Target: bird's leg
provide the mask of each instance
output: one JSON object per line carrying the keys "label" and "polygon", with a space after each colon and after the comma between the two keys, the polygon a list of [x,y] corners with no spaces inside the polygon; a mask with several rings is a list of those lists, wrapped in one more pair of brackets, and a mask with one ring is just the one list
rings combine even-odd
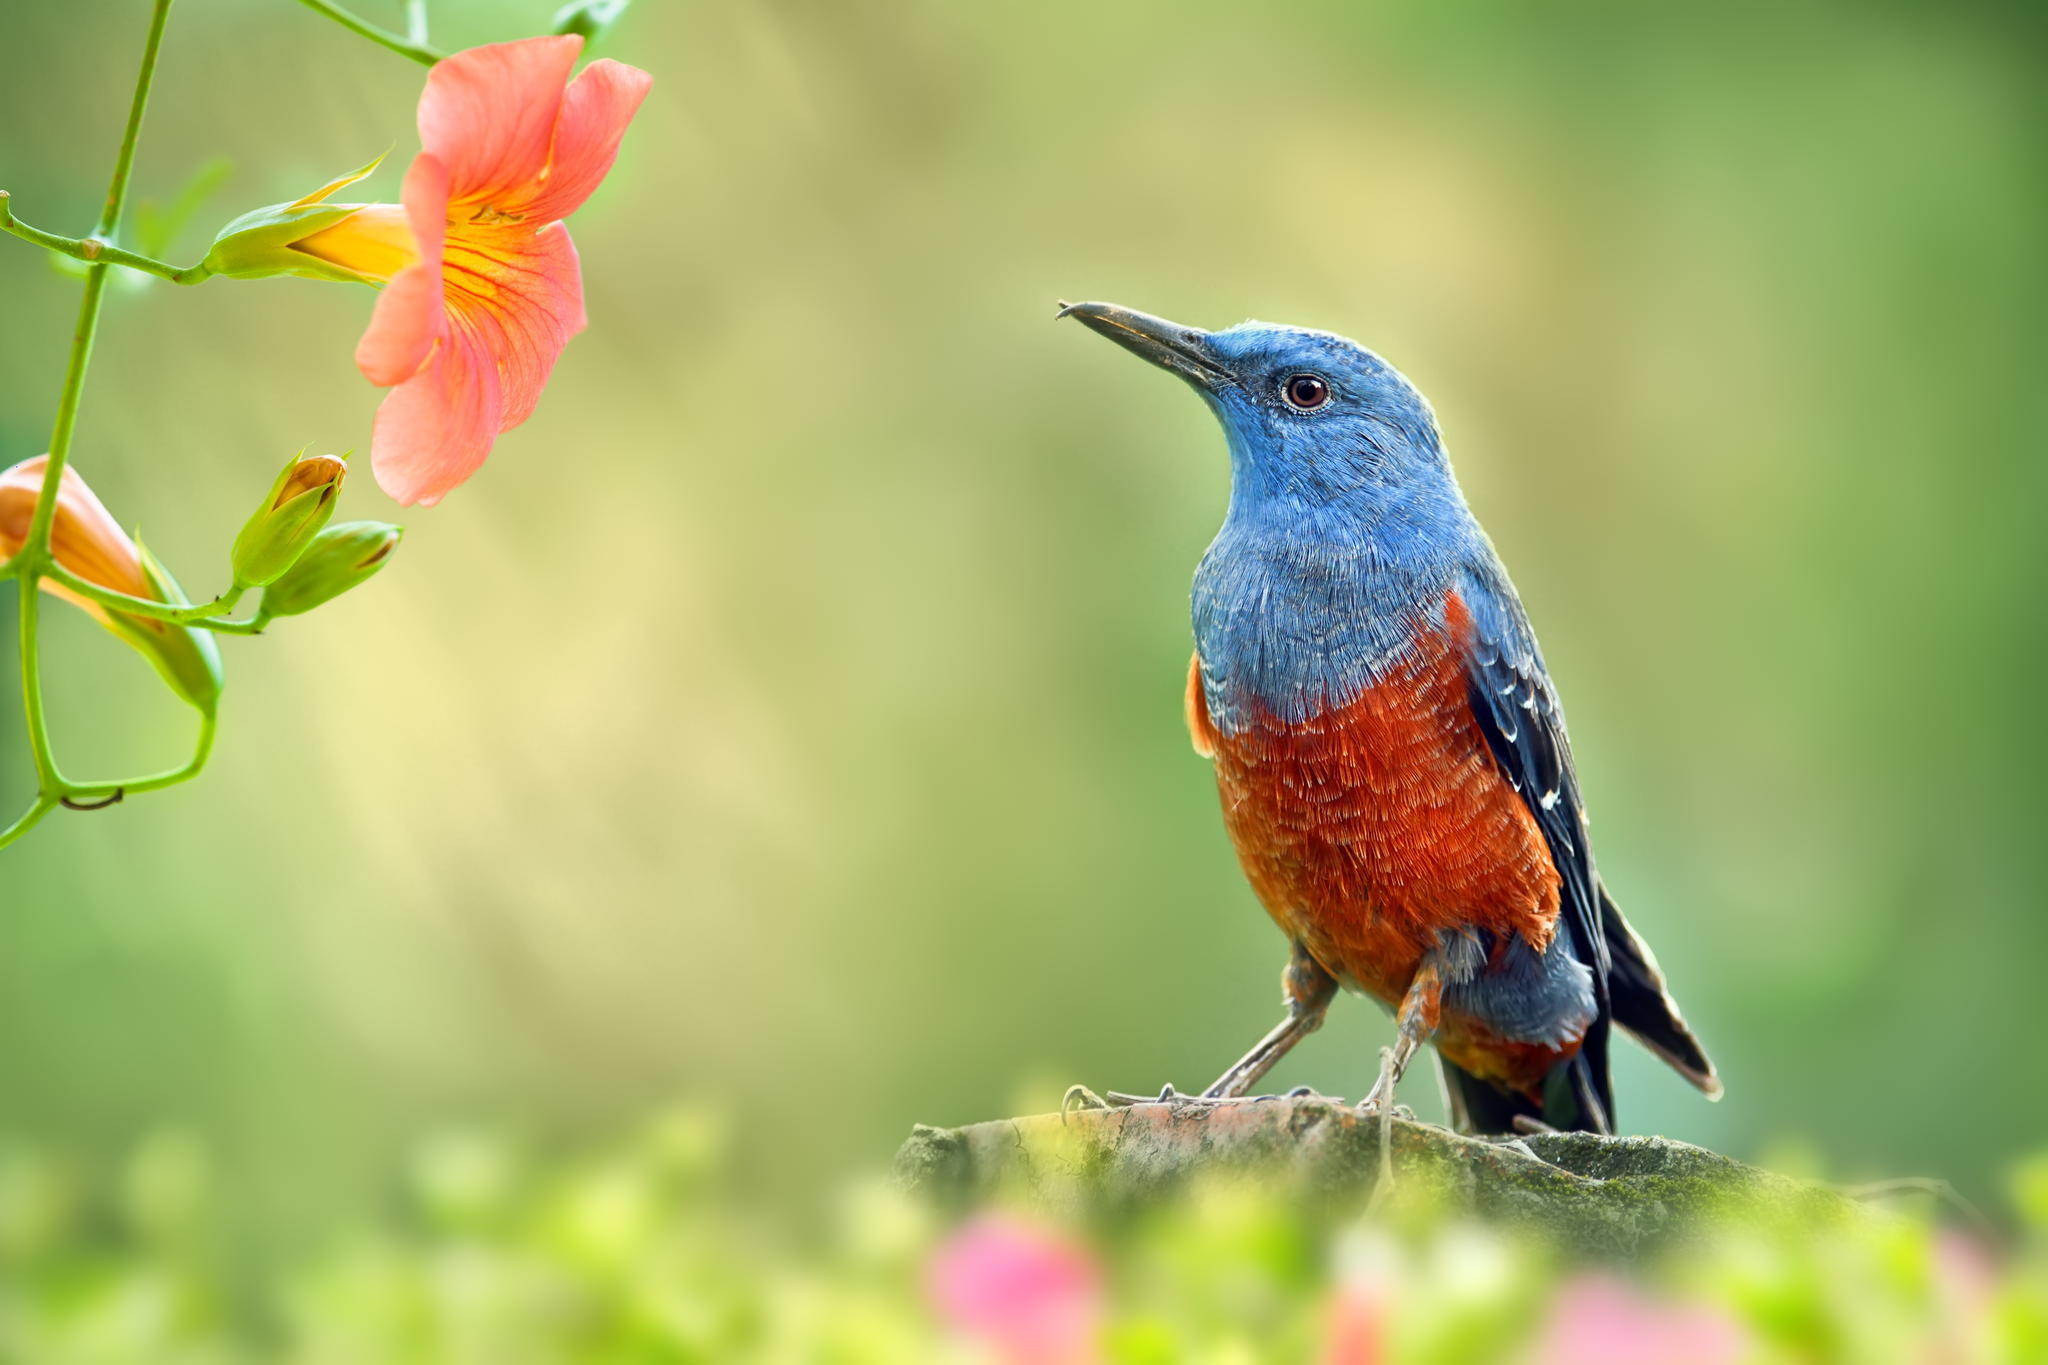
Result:
{"label": "bird's leg", "polygon": [[1321,1026],[1338,986],[1336,980],[1297,942],[1282,977],[1287,1015],[1244,1056],[1201,1094],[1203,1099],[1228,1099],[1240,1097],[1263,1077],[1298,1042]]}
{"label": "bird's leg", "polygon": [[1395,1087],[1417,1050],[1434,1032],[1438,1024],[1443,986],[1442,971],[1434,952],[1426,954],[1397,1013],[1397,1038],[1394,1046],[1381,1049],[1381,1068],[1376,1082],[1359,1107],[1361,1113],[1378,1116],[1379,1177],[1367,1210],[1375,1213],[1393,1193],[1395,1180],[1392,1157],[1392,1123]]}
{"label": "bird's leg", "polygon": [[1426,954],[1396,1015],[1397,1037],[1394,1046],[1382,1050],[1381,1067],[1376,1082],[1360,1106],[1362,1110],[1373,1112],[1391,1112],[1396,1085],[1419,1048],[1436,1031],[1444,984],[1441,968],[1435,954]]}

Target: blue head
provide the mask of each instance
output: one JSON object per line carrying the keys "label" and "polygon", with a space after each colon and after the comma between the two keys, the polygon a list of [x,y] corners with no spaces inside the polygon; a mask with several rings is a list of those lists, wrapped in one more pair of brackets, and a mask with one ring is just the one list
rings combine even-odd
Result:
{"label": "blue head", "polygon": [[1329,333],[1252,322],[1210,333],[1105,303],[1080,303],[1061,311],[1188,382],[1203,397],[1226,431],[1232,465],[1231,508],[1194,578],[1193,619],[1210,717],[1227,734],[1246,722],[1255,707],[1294,723],[1349,699],[1408,658],[1419,627],[1443,625],[1447,591],[1458,590],[1478,615],[1511,610],[1512,590],[1453,480],[1428,403],[1396,370],[1371,351]]}
{"label": "blue head", "polygon": [[1253,322],[1210,333],[1107,303],[1079,303],[1061,310],[1140,356],[1186,380],[1203,397],[1226,431],[1232,464],[1232,517],[1342,527],[1394,550],[1400,543],[1464,537],[1469,519],[1440,442],[1433,412],[1424,398],[1399,372],[1372,351],[1331,333]]}

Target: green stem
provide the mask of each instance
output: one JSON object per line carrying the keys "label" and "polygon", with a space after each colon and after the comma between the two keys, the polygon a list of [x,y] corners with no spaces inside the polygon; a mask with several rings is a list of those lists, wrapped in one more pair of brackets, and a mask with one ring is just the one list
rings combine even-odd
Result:
{"label": "green stem", "polygon": [[72,800],[82,803],[102,802],[108,804],[122,797],[160,790],[192,779],[202,771],[210,754],[217,731],[217,714],[202,711],[198,738],[191,759],[181,767],[147,776],[115,782],[85,783],[73,784],[65,794]]}
{"label": "green stem", "polygon": [[19,606],[19,635],[24,703],[34,765],[37,773],[39,797],[54,802],[64,794],[67,786],[58,765],[49,735],[41,684],[39,652],[39,619],[40,597],[36,575],[26,572],[20,579]]}
{"label": "green stem", "polygon": [[102,215],[95,236],[113,237],[121,220],[139,143],[139,137],[167,24],[171,0],[156,0],[137,80]]}
{"label": "green stem", "polygon": [[[49,557],[49,538],[64,466],[68,458],[91,351],[105,294],[108,264],[96,261],[88,266],[82,301],[53,431],[45,476],[22,552],[27,557],[19,571],[32,580]],[[120,220],[138,146],[141,125],[151,89],[172,0],[155,0],[151,23],[107,199],[95,237],[112,238]]]}
{"label": "green stem", "polygon": [[181,268],[112,245],[96,237],[68,238],[32,227],[13,217],[9,193],[0,190],[0,230],[63,255],[89,263],[103,263],[141,272],[182,285],[198,284],[212,275],[203,263]]}
{"label": "green stem", "polygon": [[406,18],[406,35],[409,42],[423,46],[428,42],[429,34],[428,18],[426,0],[403,0]]}
{"label": "green stem", "polygon": [[[42,693],[39,654],[39,580],[53,565],[49,541],[64,467],[72,443],[80,401],[107,282],[109,267],[95,264],[88,269],[52,437],[44,479],[24,543],[9,565],[20,580],[19,626],[23,700],[40,794],[58,799],[67,791],[48,731]],[[171,0],[158,0],[158,18],[166,11]]]}
{"label": "green stem", "polygon": [[[110,265],[100,259],[89,264],[53,429],[44,478],[22,547],[10,562],[9,572],[20,580],[19,624],[23,699],[38,782],[38,804],[6,831],[3,843],[19,836],[72,792],[59,768],[50,739],[41,684],[39,649],[39,583],[52,565],[51,534],[64,469],[71,450],[90,357],[105,296]],[[120,222],[133,169],[142,122],[151,89],[172,0],[155,0],[151,22],[106,202],[94,237],[112,239]]]}
{"label": "green stem", "polygon": [[[109,267],[97,263],[88,267],[51,439],[45,475],[23,547],[16,557],[20,562],[19,573],[28,578],[39,577],[50,560],[49,542],[63,473],[73,441],[86,375],[107,285]],[[160,7],[167,7],[170,0],[159,0]]]}
{"label": "green stem", "polygon": [[4,830],[0,830],[0,848],[4,848],[24,835],[59,804],[59,798],[39,796],[33,805]]}
{"label": "green stem", "polygon": [[443,59],[445,55],[433,49],[420,39],[411,39],[371,23],[329,0],[298,0],[301,4],[356,34],[421,64],[431,66]]}
{"label": "green stem", "polygon": [[152,599],[138,597],[99,585],[77,575],[60,563],[53,561],[45,569],[45,576],[63,585],[75,593],[127,615],[148,617],[177,624],[216,627],[228,624],[213,619],[230,614],[246,590],[237,586],[209,603],[197,605],[176,605]]}

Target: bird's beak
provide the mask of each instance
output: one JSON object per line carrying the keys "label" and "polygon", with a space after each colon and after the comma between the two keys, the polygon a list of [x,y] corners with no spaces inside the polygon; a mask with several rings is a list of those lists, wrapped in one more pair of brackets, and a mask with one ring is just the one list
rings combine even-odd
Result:
{"label": "bird's beak", "polygon": [[1175,373],[1203,390],[1216,391],[1236,383],[1236,377],[1217,354],[1207,332],[1113,304],[1097,302],[1062,303],[1057,317],[1071,317],[1157,366]]}

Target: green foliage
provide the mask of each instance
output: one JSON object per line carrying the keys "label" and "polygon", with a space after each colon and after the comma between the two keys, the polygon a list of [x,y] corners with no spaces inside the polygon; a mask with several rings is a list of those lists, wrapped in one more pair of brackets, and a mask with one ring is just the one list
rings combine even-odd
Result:
{"label": "green foliage", "polygon": [[[936,1265],[960,1252],[970,1232],[879,1180],[845,1189],[818,1237],[782,1238],[724,1192],[729,1130],[708,1111],[682,1108],[595,1149],[545,1160],[499,1133],[448,1133],[416,1151],[392,1216],[270,1268],[249,1288],[230,1275],[221,1229],[237,1193],[191,1136],[165,1132],[142,1142],[111,1178],[17,1145],[0,1154],[0,1358],[49,1365],[230,1365],[266,1359],[297,1365],[668,1364],[672,1362],[1004,1360],[1005,1344],[1001,1330],[963,1319],[933,1287]],[[1406,1211],[1329,1228],[1265,1189],[1219,1184],[1117,1229],[1083,1232],[1022,1209],[978,1211],[966,1229],[1061,1258],[1079,1273],[1074,1343],[1116,1364],[1374,1358],[1405,1365],[1476,1365],[1508,1358],[1573,1359],[1597,1338],[1647,1359],[1882,1362],[2035,1360],[2048,1337],[2048,1218],[2030,1206],[2010,1249],[1997,1254],[1926,1217],[1898,1215],[1872,1233],[1728,1234],[1618,1276],[1575,1266],[1485,1224]]]}

